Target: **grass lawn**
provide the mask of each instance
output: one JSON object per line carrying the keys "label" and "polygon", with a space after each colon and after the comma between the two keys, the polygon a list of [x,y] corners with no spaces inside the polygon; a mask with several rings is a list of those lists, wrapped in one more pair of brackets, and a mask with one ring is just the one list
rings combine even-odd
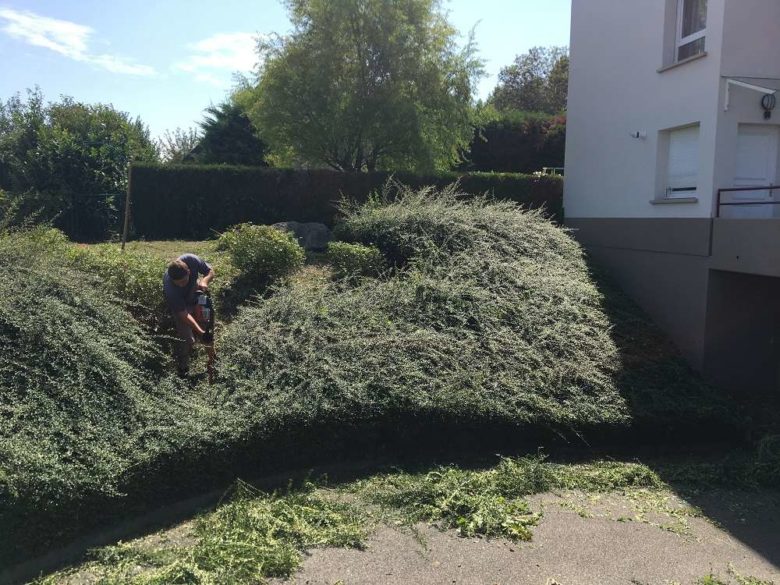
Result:
{"label": "grass lawn", "polygon": [[[153,254],[167,260],[175,258],[185,253],[193,253],[206,259],[215,253],[216,240],[203,240],[199,241],[177,240],[163,240],[159,241],[135,241],[127,242],[126,247],[128,251],[134,252],[138,251]],[[119,246],[119,244],[98,244],[98,246]]]}

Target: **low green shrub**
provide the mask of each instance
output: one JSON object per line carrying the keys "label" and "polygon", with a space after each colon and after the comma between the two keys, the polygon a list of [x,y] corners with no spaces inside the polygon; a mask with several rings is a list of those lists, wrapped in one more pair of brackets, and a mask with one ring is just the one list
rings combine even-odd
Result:
{"label": "low green shrub", "polygon": [[262,226],[247,223],[237,225],[220,235],[217,244],[217,250],[228,251],[234,266],[246,275],[259,282],[282,276],[303,265],[305,253],[292,234],[270,226]]}
{"label": "low green shrub", "polygon": [[216,245],[217,250],[228,254],[237,272],[222,288],[218,297],[219,306],[223,317],[231,318],[240,306],[255,294],[262,293],[272,283],[281,279],[304,264],[305,252],[291,233],[269,226],[262,226],[245,223],[233,227],[220,235]]}
{"label": "low green shrub", "polygon": [[65,234],[58,229],[43,225],[22,229],[13,229],[6,231],[0,230],[0,241],[2,245],[0,252],[6,254],[9,260],[15,253],[20,258],[40,258],[45,262],[49,256],[56,257],[63,255],[70,245],[70,241]]}
{"label": "low green shrub", "polygon": [[327,249],[327,257],[332,266],[334,275],[338,278],[346,278],[364,276],[377,276],[385,267],[384,259],[380,251],[375,247],[336,241],[331,241]]}
{"label": "low green shrub", "polygon": [[[192,392],[177,379],[163,375],[170,365],[157,340],[103,278],[82,269],[84,263],[66,261],[72,245],[56,230],[39,229],[0,235],[0,375],[0,532],[9,537],[0,551],[0,566],[16,555],[26,556],[61,542],[73,530],[109,514],[126,495],[150,487],[150,476],[166,476],[163,466],[224,447],[231,428],[242,428],[229,411],[220,411],[214,398],[203,392]],[[158,295],[161,274],[154,269]]]}

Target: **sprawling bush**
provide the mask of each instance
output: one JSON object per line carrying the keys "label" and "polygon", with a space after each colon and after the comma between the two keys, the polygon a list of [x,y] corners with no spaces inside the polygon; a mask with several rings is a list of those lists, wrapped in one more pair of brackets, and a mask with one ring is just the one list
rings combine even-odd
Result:
{"label": "sprawling bush", "polygon": [[156,347],[124,309],[88,275],[58,263],[55,256],[38,253],[45,248],[68,245],[56,231],[38,231],[31,236],[17,235],[0,238],[0,264],[5,278],[0,279],[0,360],[0,412],[3,423],[0,427],[0,498],[40,499],[52,505],[58,501],[66,502],[76,494],[115,490],[118,469],[127,464],[131,448],[127,434],[144,423],[143,410],[154,393],[154,367],[163,360]]}
{"label": "sprawling bush", "polygon": [[154,332],[167,332],[170,328],[170,318],[162,293],[162,277],[166,268],[166,261],[156,255],[137,251],[122,251],[115,245],[88,246],[74,245],[67,248],[66,257],[73,266],[82,271],[97,276],[99,280],[97,285],[130,305],[131,312],[137,320]]}
{"label": "sprawling bush", "polygon": [[286,288],[260,305],[245,309],[227,330],[222,343],[222,383],[231,389],[236,400],[246,400],[281,420],[292,417],[300,423],[328,421],[348,423],[397,416],[433,416],[439,419],[473,421],[499,420],[525,425],[547,425],[566,428],[625,423],[628,414],[612,380],[618,365],[601,296],[591,280],[581,250],[571,237],[537,212],[524,212],[512,203],[462,199],[453,187],[441,191],[401,189],[365,206],[348,211],[339,232],[344,238],[379,248],[389,260],[403,267],[393,276],[345,288],[338,283],[318,288]]}
{"label": "sprawling bush", "polygon": [[384,268],[384,258],[379,250],[375,247],[337,241],[329,242],[327,250],[327,257],[332,266],[334,275],[338,278],[350,278],[364,276],[377,276]]}
{"label": "sprawling bush", "polygon": [[[0,565],[29,539],[42,548],[61,538],[60,534],[108,513],[126,491],[137,491],[153,482],[149,475],[164,476],[163,465],[198,454],[225,428],[239,427],[230,422],[230,413],[218,411],[201,392],[195,393],[165,375],[167,360],[155,337],[138,321],[135,308],[115,294],[113,285],[65,260],[72,244],[57,230],[40,229],[0,236],[0,371],[0,532],[9,536],[0,551]],[[95,501],[103,504],[89,508]]]}

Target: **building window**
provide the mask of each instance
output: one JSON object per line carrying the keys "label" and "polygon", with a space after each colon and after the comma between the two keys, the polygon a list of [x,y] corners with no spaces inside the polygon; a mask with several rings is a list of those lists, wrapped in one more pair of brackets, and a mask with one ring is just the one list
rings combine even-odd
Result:
{"label": "building window", "polygon": [[697,125],[668,131],[668,152],[665,194],[667,198],[692,197],[696,195],[698,183],[699,151],[699,126]]}
{"label": "building window", "polygon": [[707,18],[707,0],[678,0],[677,19],[677,35],[676,50],[677,62],[697,55],[705,51],[706,22]]}

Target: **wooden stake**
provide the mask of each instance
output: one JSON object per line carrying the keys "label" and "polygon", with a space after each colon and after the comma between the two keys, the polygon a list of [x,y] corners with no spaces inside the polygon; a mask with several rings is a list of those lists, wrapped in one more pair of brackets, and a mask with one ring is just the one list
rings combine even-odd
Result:
{"label": "wooden stake", "polygon": [[124,222],[122,238],[121,245],[121,250],[124,251],[128,233],[129,225],[130,206],[131,192],[131,186],[132,170],[130,166],[128,168],[128,180],[124,216]]}

